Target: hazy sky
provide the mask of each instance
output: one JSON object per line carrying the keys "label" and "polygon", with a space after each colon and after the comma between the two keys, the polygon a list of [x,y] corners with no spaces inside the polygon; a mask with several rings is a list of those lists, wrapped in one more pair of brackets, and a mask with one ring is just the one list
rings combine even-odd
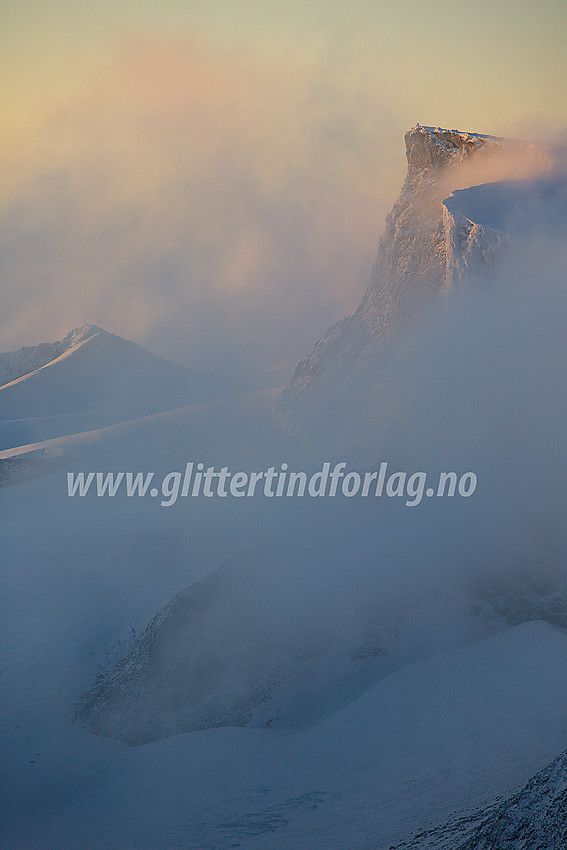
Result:
{"label": "hazy sky", "polygon": [[3,275],[0,351],[59,337],[76,325],[93,322],[187,364],[225,370],[260,368],[303,355],[328,325],[354,308],[367,282],[384,216],[398,191],[404,172],[403,132],[417,122],[504,135],[550,139],[563,136],[567,121],[564,50],[567,8],[563,0],[539,2],[421,2],[253,0],[66,2],[4,2],[2,34],[4,93],[0,142],[7,167],[1,199]]}

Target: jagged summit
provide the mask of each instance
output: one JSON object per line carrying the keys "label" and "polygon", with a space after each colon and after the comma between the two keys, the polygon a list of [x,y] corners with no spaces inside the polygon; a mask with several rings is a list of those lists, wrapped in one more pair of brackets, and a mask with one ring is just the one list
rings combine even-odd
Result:
{"label": "jagged summit", "polygon": [[[389,346],[402,329],[420,319],[438,298],[472,277],[484,274],[509,237],[506,231],[496,230],[448,209],[444,200],[454,192],[474,186],[521,178],[535,178],[547,174],[553,166],[553,150],[550,146],[418,124],[405,133],[407,174],[399,196],[387,218],[368,288],[355,312],[329,329],[307,357],[300,362],[276,405],[276,413],[281,423],[292,431],[322,435],[343,433],[356,441],[357,433],[374,403],[383,409],[389,406],[395,419],[394,405],[383,405],[383,399],[395,395],[395,388],[389,386],[384,362]],[[363,398],[357,398],[355,384],[365,385]]]}
{"label": "jagged summit", "polygon": [[474,152],[492,144],[500,146],[504,140],[483,134],[473,133],[466,133],[456,130],[425,126],[418,124],[405,133],[406,156],[408,164],[408,173],[417,173],[426,169],[441,169],[454,162],[456,158],[467,156]]}
{"label": "jagged summit", "polygon": [[418,122],[417,124],[408,131],[406,135],[417,132],[433,135],[448,134],[446,133],[455,134],[461,136],[476,137],[484,139],[501,139],[503,138],[491,134],[487,134],[476,132],[463,131],[454,129],[443,128],[437,125],[423,125]]}
{"label": "jagged summit", "polygon": [[74,329],[65,336],[60,344],[70,347],[97,334],[102,334],[106,336],[115,336],[115,335],[93,324],[85,324]]}
{"label": "jagged summit", "polygon": [[514,154],[533,160],[534,164],[540,163],[544,167],[549,166],[556,150],[551,145],[475,132],[471,132],[417,124],[405,133],[406,156],[408,164],[408,174],[416,174],[425,170],[435,170],[439,171],[481,151],[499,152],[507,157]]}

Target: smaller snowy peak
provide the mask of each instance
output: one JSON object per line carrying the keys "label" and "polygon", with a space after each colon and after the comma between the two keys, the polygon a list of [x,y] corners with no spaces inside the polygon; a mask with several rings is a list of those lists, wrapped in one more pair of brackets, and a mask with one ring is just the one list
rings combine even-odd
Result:
{"label": "smaller snowy peak", "polygon": [[94,325],[84,325],[73,330],[58,342],[42,344],[0,356],[0,421],[25,420],[113,409],[115,418],[134,415],[133,408],[128,414],[127,407],[136,406],[137,415],[146,415],[165,405],[180,406],[205,400],[228,387],[226,380],[218,376],[179,365],[151,353],[138,344],[106,331]]}
{"label": "smaller snowy peak", "polygon": [[34,346],[25,346],[16,351],[0,353],[0,387],[11,382],[50,363],[75,346],[99,334],[109,337],[114,336],[93,324],[86,324],[71,331],[62,339],[50,343],[44,342]]}
{"label": "smaller snowy peak", "polygon": [[60,343],[64,351],[96,335],[101,334],[106,337],[111,337],[115,336],[93,324],[86,324],[74,329],[66,335]]}

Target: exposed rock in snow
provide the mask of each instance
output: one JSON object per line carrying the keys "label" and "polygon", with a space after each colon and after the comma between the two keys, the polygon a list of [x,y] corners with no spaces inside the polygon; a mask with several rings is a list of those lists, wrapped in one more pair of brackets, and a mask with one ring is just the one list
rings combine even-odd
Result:
{"label": "exposed rock in snow", "polygon": [[479,223],[471,220],[457,210],[451,213],[446,200],[442,206],[443,224],[445,235],[446,265],[445,289],[464,283],[473,275],[478,273],[479,269],[487,269],[491,260],[496,259],[503,246],[509,242],[509,236],[506,232],[486,227]]}
{"label": "exposed rock in snow", "polygon": [[0,486],[16,482],[20,483],[52,469],[59,465],[62,460],[62,452],[55,449],[38,448],[27,451],[7,457],[0,457]]}
{"label": "exposed rock in snow", "polygon": [[440,826],[423,831],[400,843],[392,846],[391,850],[563,850],[567,845],[567,749],[528,782],[523,789],[503,802],[498,801],[484,809],[478,809],[456,818]]}
{"label": "exposed rock in snow", "polygon": [[522,790],[504,803],[489,817],[488,822],[478,827],[472,837],[459,846],[457,850],[563,850],[567,845],[567,749],[549,765],[530,780]]}
{"label": "exposed rock in snow", "polygon": [[565,559],[558,556],[552,557],[550,552],[534,551],[525,550],[522,559],[504,569],[498,570],[492,569],[490,574],[483,577],[477,575],[473,591],[475,599],[473,611],[481,617],[488,616],[513,626],[532,620],[541,620],[562,628],[567,628],[567,572]]}
{"label": "exposed rock in snow", "polygon": [[[401,330],[422,317],[438,298],[468,277],[485,275],[494,256],[509,239],[508,232],[489,222],[467,217],[470,211],[457,190],[483,183],[539,176],[552,167],[554,153],[549,147],[488,136],[417,125],[405,137],[408,173],[399,198],[388,216],[369,286],[358,308],[353,314],[329,329],[307,357],[299,363],[291,380],[283,391],[276,408],[279,419],[288,428],[298,433],[356,435],[362,420],[355,384],[364,385],[364,409],[383,409],[385,428],[396,420],[404,401],[396,397],[396,389],[388,373],[388,366]],[[445,199],[455,192],[449,204]]]}

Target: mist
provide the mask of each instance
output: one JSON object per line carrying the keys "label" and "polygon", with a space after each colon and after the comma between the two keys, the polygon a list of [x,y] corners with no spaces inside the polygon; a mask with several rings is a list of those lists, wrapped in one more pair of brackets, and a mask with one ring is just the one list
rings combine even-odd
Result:
{"label": "mist", "polygon": [[[10,340],[37,342],[39,332],[53,339],[88,319],[203,371],[191,396],[185,372],[95,328],[81,329],[75,346],[3,387],[11,449],[2,452],[3,554],[5,730],[1,745],[14,795],[10,838],[34,846],[76,847],[95,839],[101,847],[135,839],[136,846],[202,847],[204,810],[240,838],[225,810],[250,812],[283,801],[292,812],[324,787],[355,810],[374,773],[398,784],[393,818],[409,810],[406,768],[395,770],[411,729],[421,730],[411,746],[427,755],[426,769],[450,776],[441,789],[466,800],[468,774],[481,775],[493,749],[495,797],[557,752],[564,733],[562,645],[567,595],[565,400],[566,251],[560,226],[566,202],[559,175],[556,193],[536,192],[547,166],[538,156],[486,161],[459,174],[465,186],[478,177],[500,181],[446,201],[460,215],[483,210],[479,228],[502,228],[501,251],[482,269],[427,303],[374,357],[338,358],[337,418],[313,435],[292,430],[278,415],[279,386],[228,385],[210,374],[253,371],[302,354],[360,298],[375,245],[375,200],[369,201],[364,169],[333,168],[354,144],[348,126],[331,129],[335,89],[316,92],[323,113],[309,126],[312,91],[286,107],[294,120],[280,123],[278,73],[268,98],[235,103],[227,72],[213,75],[204,55],[166,54],[143,43],[51,128],[65,154],[48,175],[43,154],[26,169],[24,199],[6,206],[8,270],[18,285],[9,295]],[[250,472],[273,468],[317,472],[324,462],[343,463],[361,474],[387,462],[390,474],[474,473],[479,483],[471,498],[426,496],[412,508],[403,496],[311,498],[180,498],[168,506],[152,496],[67,496],[68,472],[153,472],[156,484],[189,462]],[[448,760],[435,761],[451,723],[423,721],[420,705],[436,690],[455,707]],[[530,650],[525,711],[522,691],[497,690],[515,657],[512,678],[523,675],[525,647]],[[159,792],[158,834],[138,816]],[[172,80],[169,100],[151,93],[155,69]],[[178,80],[198,72],[209,87],[204,98]],[[354,738],[380,717],[396,732]],[[485,711],[469,698],[480,668]],[[333,139],[338,151],[328,161],[321,153],[321,135]],[[266,149],[257,124],[268,109]],[[524,196],[510,180],[530,179]],[[109,416],[108,407],[123,405],[123,418]],[[189,809],[194,826],[178,825]],[[264,831],[272,841],[273,810]],[[188,144],[188,169],[178,168]]]}
{"label": "mist", "polygon": [[132,40],[74,99],[51,111],[33,139],[27,139],[10,162],[10,177],[1,210],[4,257],[3,350],[61,338],[73,328],[89,322],[147,346],[155,353],[196,368],[242,373],[295,359],[330,322],[354,307],[366,283],[380,229],[403,170],[402,151],[387,142],[394,137],[387,105],[376,103],[367,85],[345,86],[322,58],[320,73],[305,75],[302,66],[250,53],[219,53],[197,38]]}
{"label": "mist", "polygon": [[[137,744],[211,723],[265,725],[295,730],[316,723],[401,666],[498,629],[498,611],[518,611],[537,595],[545,619],[545,601],[564,597],[567,581],[563,436],[567,407],[562,390],[567,365],[563,332],[567,303],[563,277],[565,250],[562,242],[537,236],[504,257],[488,279],[473,280],[467,290],[453,293],[402,335],[388,369],[405,410],[393,428],[380,428],[391,412],[376,403],[363,375],[351,389],[364,425],[359,444],[312,445],[282,432],[271,416],[274,392],[192,406],[94,433],[94,438],[73,437],[63,443],[53,471],[26,493],[12,487],[3,495],[14,524],[6,545],[23,567],[3,588],[14,601],[8,620],[30,650],[64,640],[71,620],[77,633],[73,662],[66,667],[66,704],[85,698],[80,714],[93,731]],[[474,471],[480,483],[472,498],[425,499],[412,509],[400,498],[191,499],[163,510],[157,501],[129,499],[65,499],[65,470],[151,469],[162,476],[190,461],[251,471],[287,462],[291,469],[319,470],[323,461],[347,461],[352,469],[371,470],[386,460],[391,472]],[[252,674],[269,695],[252,710],[245,702]],[[158,614],[159,642],[154,645],[152,617],[181,590],[180,602]],[[127,706],[108,689],[113,681],[122,692],[138,694]],[[91,692],[96,664],[105,676]],[[245,707],[234,715],[234,687]],[[23,616],[20,581],[28,588]],[[32,517],[36,534],[22,536]],[[184,720],[187,705],[192,706],[195,721]],[[140,646],[146,651],[140,674]],[[181,700],[183,712],[171,709]]]}

